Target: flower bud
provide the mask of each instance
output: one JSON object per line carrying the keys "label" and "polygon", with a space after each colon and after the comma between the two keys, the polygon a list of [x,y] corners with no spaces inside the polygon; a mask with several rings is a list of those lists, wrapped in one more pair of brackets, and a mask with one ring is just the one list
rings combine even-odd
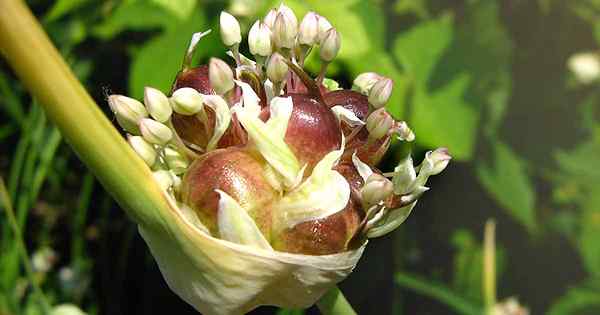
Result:
{"label": "flower bud", "polygon": [[138,125],[140,120],[143,118],[148,117],[148,112],[142,103],[132,98],[120,95],[112,95],[108,97],[108,102],[111,109],[115,115],[119,124],[120,124],[123,129],[133,134],[138,134],[140,133]]}
{"label": "flower bud", "polygon": [[388,101],[391,95],[393,87],[393,81],[387,77],[376,82],[373,86],[369,92],[368,100],[370,104],[371,104],[376,108],[380,108],[384,106]]}
{"label": "flower bud", "polygon": [[83,312],[80,308],[75,305],[71,304],[59,304],[61,305],[54,306],[51,310],[49,314],[50,315],[87,315],[87,313]]}
{"label": "flower bud", "polygon": [[265,23],[261,23],[260,21],[256,21],[252,27],[249,32],[248,39],[249,48],[251,53],[256,56],[260,56],[265,57],[269,56],[272,52],[271,35],[271,31]]}
{"label": "flower bud", "polygon": [[397,122],[393,128],[394,130],[398,135],[398,140],[404,141],[408,141],[409,142],[414,140],[415,139],[415,135],[414,133],[407,124],[406,122],[402,121],[401,122]]}
{"label": "flower bud", "polygon": [[366,127],[369,133],[369,138],[374,139],[378,139],[382,138],[387,135],[390,130],[394,124],[394,120],[388,112],[383,108],[379,108],[371,113],[367,118],[366,123]]}
{"label": "flower bud", "polygon": [[393,190],[393,186],[392,182],[383,176],[376,173],[372,173],[368,178],[365,184],[361,190],[361,196],[364,204],[368,206],[377,204],[385,199],[392,194]]}
{"label": "flower bud", "polygon": [[145,118],[140,121],[139,128],[144,139],[150,143],[160,145],[164,145],[170,141],[172,137],[172,132],[170,128],[165,125],[152,119]]}
{"label": "flower bud", "polygon": [[363,94],[367,95],[375,83],[384,78],[380,75],[374,72],[365,72],[367,73],[362,73],[357,76],[353,82],[353,89]]}
{"label": "flower bud", "polygon": [[276,18],[272,29],[273,35],[273,41],[275,46],[279,48],[286,48],[291,49],[295,46],[296,36],[298,32],[298,28],[297,23],[295,16],[279,12]]}
{"label": "flower bud", "polygon": [[278,53],[274,53],[270,58],[267,64],[267,76],[272,82],[277,83],[283,82],[287,78],[288,70],[288,66],[285,61],[283,56]]}
{"label": "flower bud", "polygon": [[319,15],[318,18],[318,41],[321,42],[324,38],[326,34],[332,27],[331,23],[324,17]]}
{"label": "flower bud", "polygon": [[300,24],[299,28],[298,37],[298,42],[303,45],[312,46],[318,42],[319,28],[318,15],[313,12],[308,12],[304,17]]}
{"label": "flower bud", "polygon": [[328,31],[327,31],[320,43],[320,57],[323,61],[327,62],[331,62],[337,55],[341,46],[341,39],[339,34],[335,28],[332,28]]}
{"label": "flower bud", "polygon": [[158,121],[163,123],[167,121],[170,117],[172,113],[172,109],[168,99],[161,91],[154,88],[148,87],[144,87],[144,102],[148,111],[153,118]]}
{"label": "flower bud", "polygon": [[238,45],[241,41],[241,34],[240,27],[239,23],[235,17],[228,13],[223,10],[220,15],[220,31],[222,40],[225,45],[229,47],[231,46]]}
{"label": "flower bud", "polygon": [[180,152],[173,148],[169,146],[164,148],[164,157],[167,164],[169,168],[175,175],[179,175],[184,173],[187,169],[189,165],[188,161]]}
{"label": "flower bud", "polygon": [[275,9],[271,9],[267,14],[264,19],[264,23],[271,29],[273,29],[276,17],[277,17],[278,11]]}
{"label": "flower bud", "polygon": [[153,166],[156,160],[157,153],[154,147],[141,136],[133,136],[129,135],[127,140],[133,149],[142,159],[149,167]]}
{"label": "flower bud", "polygon": [[202,96],[199,92],[192,88],[186,87],[175,90],[172,95],[170,101],[174,111],[182,115],[193,115],[201,111],[203,107],[203,100]]}
{"label": "flower bud", "polygon": [[424,176],[429,176],[436,175],[442,172],[446,168],[448,164],[451,159],[451,157],[447,148],[439,148],[435,150],[427,152],[419,173],[419,175],[424,174]]}
{"label": "flower bud", "polygon": [[211,85],[217,94],[223,95],[234,87],[234,80],[233,73],[229,65],[220,59],[216,58],[211,58],[209,64],[209,80]]}

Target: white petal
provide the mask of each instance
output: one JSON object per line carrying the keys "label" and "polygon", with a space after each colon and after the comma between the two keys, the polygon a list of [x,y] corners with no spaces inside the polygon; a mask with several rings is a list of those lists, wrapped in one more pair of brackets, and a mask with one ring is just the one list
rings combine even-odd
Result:
{"label": "white petal", "polygon": [[204,103],[213,109],[216,115],[216,119],[214,131],[212,136],[209,142],[208,142],[206,150],[209,151],[215,149],[219,141],[229,126],[231,119],[231,113],[228,105],[224,99],[220,96],[216,95],[204,95]]}
{"label": "white petal", "polygon": [[220,196],[218,210],[218,225],[220,238],[235,243],[269,250],[273,250],[259,229],[252,218],[248,214],[233,198],[226,193],[220,190],[215,190]]}
{"label": "white petal", "polygon": [[352,160],[355,167],[361,177],[366,184],[367,179],[373,174],[373,172],[369,166],[360,160],[356,154],[356,150],[352,156]]}
{"label": "white petal", "polygon": [[331,108],[331,109],[334,113],[340,122],[343,121],[352,127],[361,126],[365,124],[362,120],[357,117],[353,112],[347,109],[340,105],[338,105]]}
{"label": "white petal", "polygon": [[284,97],[276,97],[272,99],[269,107],[270,111],[270,117],[266,124],[274,135],[284,139],[287,129],[288,123],[292,113],[293,107],[292,98],[290,97],[282,98]]}
{"label": "white petal", "polygon": [[243,106],[253,117],[257,117],[261,112],[261,108],[259,104],[260,99],[254,91],[250,85],[242,81],[234,80],[234,81],[242,90],[242,100]]}

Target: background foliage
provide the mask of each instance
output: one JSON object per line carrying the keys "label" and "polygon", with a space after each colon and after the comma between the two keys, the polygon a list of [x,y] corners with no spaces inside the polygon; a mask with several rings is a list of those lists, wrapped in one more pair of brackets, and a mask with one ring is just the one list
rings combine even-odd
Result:
{"label": "background foliage", "polygon": [[[447,145],[455,158],[445,174],[432,180],[433,193],[426,195],[409,220],[394,234],[372,242],[363,260],[342,287],[359,313],[398,314],[476,314],[482,307],[481,235],[484,221],[491,216],[497,220],[499,296],[516,296],[536,314],[598,314],[600,308],[600,93],[597,83],[579,84],[566,67],[568,58],[576,52],[597,50],[600,43],[600,1],[518,0],[475,0],[453,1],[431,0],[366,0],[310,1],[287,0],[300,17],[310,9],[327,17],[343,36],[342,50],[329,75],[348,87],[356,75],[365,71],[376,71],[396,81],[389,109],[395,116],[408,121],[418,135],[414,154],[421,157],[425,149]],[[0,62],[0,175],[4,178],[32,259],[37,279],[51,304],[75,303],[91,314],[151,313],[160,307],[180,315],[194,312],[168,290],[136,229],[61,140],[61,136],[26,92],[5,63]],[[141,97],[144,85],[168,91],[192,33],[217,28],[219,11],[225,8],[239,17],[245,29],[279,1],[126,0],[120,1],[67,0],[51,1],[27,1],[56,44],[95,99],[107,109],[105,94],[118,93]],[[0,314],[40,314],[17,254],[15,239],[4,213],[0,211]],[[214,55],[227,58],[217,32],[203,40],[196,58],[201,62]],[[280,310],[264,307],[254,313],[302,314],[301,310]],[[383,169],[393,166],[393,151]],[[318,63],[308,64],[316,72]]]}

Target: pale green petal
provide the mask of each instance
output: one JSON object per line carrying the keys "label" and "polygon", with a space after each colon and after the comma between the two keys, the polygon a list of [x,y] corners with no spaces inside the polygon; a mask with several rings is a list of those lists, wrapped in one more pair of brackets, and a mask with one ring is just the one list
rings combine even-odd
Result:
{"label": "pale green petal", "polygon": [[353,127],[365,125],[365,122],[364,122],[359,118],[351,111],[347,109],[340,105],[338,105],[331,108],[331,109],[334,113],[340,122],[342,121]]}
{"label": "pale green petal", "polygon": [[187,221],[175,204],[174,200],[167,195],[164,195],[170,206],[170,212],[160,211],[162,225],[155,228],[140,226],[139,231],[149,247],[169,287],[179,296],[201,313],[208,315],[228,315],[246,313],[260,305],[272,305],[288,308],[306,308],[314,304],[323,294],[348,275],[355,266],[363,252],[364,246],[356,250],[331,255],[315,256],[293,254],[267,250],[233,243],[212,237],[203,232]]}
{"label": "pale green petal", "polygon": [[366,234],[368,238],[374,238],[382,236],[394,230],[406,220],[410,214],[416,203],[416,201],[411,204],[400,208],[385,211],[387,212],[374,226],[369,229]]}
{"label": "pale green petal", "polygon": [[229,126],[231,119],[231,113],[228,105],[222,97],[217,95],[204,95],[203,99],[205,104],[213,109],[216,115],[216,119],[214,131],[212,136],[209,142],[208,142],[206,150],[210,151],[215,149],[219,141]]}
{"label": "pale green petal", "polygon": [[366,184],[367,180],[373,173],[372,169],[366,164],[360,160],[356,154],[356,152],[354,152],[352,156],[352,160],[355,167],[361,177]]}
{"label": "pale green petal", "polygon": [[[244,108],[238,106],[234,109],[240,122],[246,130],[251,141],[269,164],[283,176],[285,187],[289,188],[294,187],[297,183],[298,174],[301,170],[299,162],[289,147],[283,139],[281,127],[283,125],[287,126],[287,121],[282,121],[273,123],[277,130],[273,130],[269,124],[262,121],[249,109],[244,104]],[[277,114],[285,114],[285,111],[281,111]],[[278,117],[272,117],[278,121]]]}
{"label": "pale green petal", "polygon": [[329,153],[316,165],[311,175],[302,184],[292,191],[288,193],[274,206],[278,215],[277,222],[277,228],[281,229],[291,227],[299,223],[320,218],[326,217],[344,209],[349,201],[350,195],[350,186],[344,177],[332,168],[337,162],[343,152],[343,148]]}
{"label": "pale green petal", "polygon": [[218,225],[220,238],[231,242],[269,250],[273,250],[270,245],[256,225],[254,221],[242,207],[230,196],[226,193],[220,190],[215,190],[220,196],[218,210]]}
{"label": "pale green petal", "polygon": [[291,116],[293,108],[292,97],[276,97],[272,99],[269,107],[270,111],[270,117],[266,124],[274,135],[283,139],[286,133],[289,120]]}
{"label": "pale green petal", "polygon": [[405,194],[411,191],[414,187],[416,176],[415,169],[413,165],[412,157],[408,156],[403,160],[395,167],[394,171],[394,175],[392,180],[394,187],[394,193],[397,195]]}
{"label": "pale green petal", "polygon": [[245,108],[248,114],[254,117],[258,117],[261,111],[261,108],[259,104],[260,99],[254,91],[250,85],[242,81],[234,80],[234,81],[242,90],[242,100],[243,108]]}

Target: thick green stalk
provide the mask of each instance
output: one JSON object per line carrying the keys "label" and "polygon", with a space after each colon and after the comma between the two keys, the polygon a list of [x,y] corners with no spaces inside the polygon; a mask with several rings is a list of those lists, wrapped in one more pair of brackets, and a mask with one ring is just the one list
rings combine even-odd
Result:
{"label": "thick green stalk", "polygon": [[[122,137],[98,107],[74,75],[51,42],[33,15],[22,1],[14,0],[0,0],[0,51],[32,94],[39,100],[48,116],[60,130],[65,139],[103,185],[136,222],[150,228],[165,224],[160,213],[171,210],[145,164],[128,146]],[[318,304],[324,314],[356,314],[338,289],[334,288],[324,296]]]}

